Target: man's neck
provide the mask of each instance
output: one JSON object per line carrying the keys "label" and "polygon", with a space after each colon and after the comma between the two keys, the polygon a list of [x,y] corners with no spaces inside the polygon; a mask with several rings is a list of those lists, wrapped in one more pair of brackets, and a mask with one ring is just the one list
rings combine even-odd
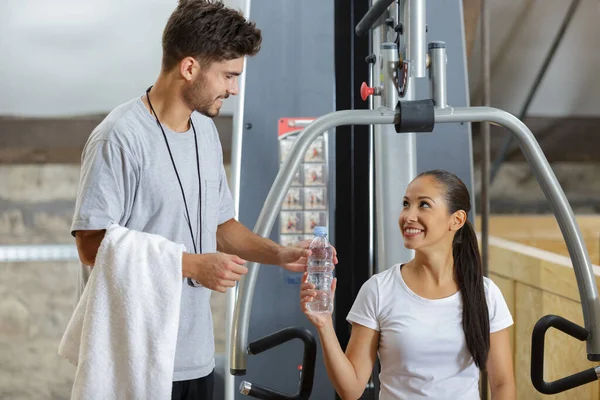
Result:
{"label": "man's neck", "polygon": [[[190,128],[189,123],[191,111],[184,103],[179,90],[179,85],[175,82],[170,82],[168,77],[161,74],[149,93],[150,101],[153,109],[161,123],[172,131],[179,132],[186,132]],[[154,116],[145,94],[142,99],[148,111]]]}

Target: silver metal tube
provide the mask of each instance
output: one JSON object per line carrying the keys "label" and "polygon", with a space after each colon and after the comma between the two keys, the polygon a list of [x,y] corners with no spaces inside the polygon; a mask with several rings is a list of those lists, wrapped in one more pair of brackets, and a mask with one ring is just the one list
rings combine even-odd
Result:
{"label": "silver metal tube", "polygon": [[416,78],[426,77],[426,0],[406,0],[405,5],[408,9],[405,13],[404,19],[405,33],[408,37],[406,56],[409,63],[409,76]]}
{"label": "silver metal tube", "polygon": [[[482,264],[484,276],[488,276],[489,268],[488,242],[489,232],[489,216],[490,204],[489,197],[490,175],[491,128],[489,122],[483,122],[480,124],[482,140],[481,185],[481,208]],[[488,4],[487,0],[481,0],[481,46],[483,93],[482,106],[489,107],[491,104],[491,81],[490,70],[489,17]],[[488,394],[484,392],[485,398]],[[485,386],[486,391],[488,386]]]}
{"label": "silver metal tube", "polygon": [[397,43],[389,42],[381,44],[381,61],[383,80],[382,84],[383,88],[382,105],[391,109],[394,109],[399,99],[397,87],[395,81],[395,75],[397,71],[399,59]]}
{"label": "silver metal tube", "polygon": [[394,32],[394,28],[398,23],[398,2],[394,1],[388,8],[388,12],[390,17],[394,20],[393,26],[384,28],[385,33],[385,37],[383,39],[384,42],[393,42],[397,36],[395,30]]}
{"label": "silver metal tube", "polygon": [[[402,23],[405,31],[407,27],[406,24],[406,16],[408,11],[408,7],[406,3],[410,0],[398,0],[397,11],[398,9],[398,23]],[[403,62],[408,58],[405,56],[406,46],[408,39],[406,33],[398,36],[398,42],[400,54],[403,54]]]}
{"label": "silver metal tube", "polygon": [[[487,277],[489,274],[489,219],[490,205],[489,196],[490,168],[491,128],[489,122],[482,122],[480,125],[480,131],[482,138],[481,161],[481,191],[480,195],[481,211],[481,256],[483,276]],[[481,21],[480,26],[482,71],[483,89],[483,97],[482,106],[489,107],[491,104],[490,85],[491,75],[490,77],[489,30],[489,17],[488,4],[487,0],[481,0]],[[487,370],[483,370],[481,378],[482,382],[481,387],[481,400],[488,400],[488,379]]]}
{"label": "silver metal tube", "polygon": [[[369,217],[369,257],[368,273],[370,277],[376,272],[375,255],[375,178],[374,149],[374,136],[382,126],[379,125],[370,125],[369,129]],[[379,76],[379,68],[380,46],[383,41],[388,41],[383,38],[383,35],[387,36],[386,31],[383,26],[378,26],[371,31],[370,38],[370,52],[375,55],[375,62],[369,66],[369,87],[380,87]],[[369,96],[369,109],[372,110],[380,106],[380,96]],[[373,1],[369,0],[369,7],[372,6]]]}
{"label": "silver metal tube", "polygon": [[[231,163],[231,168],[229,184],[234,203],[235,215],[239,218],[240,188],[243,141],[244,117],[244,111],[245,101],[247,60],[245,56],[244,60],[242,73],[238,78],[238,85],[237,106],[233,117],[232,138]],[[226,303],[226,319],[225,323],[226,333],[226,344],[225,355],[230,353],[233,318],[237,293],[237,287],[233,287],[227,292]],[[234,400],[236,395],[235,390],[235,377],[230,374],[230,361],[229,357],[225,357],[223,374],[224,382],[224,392],[225,400]],[[251,0],[244,0],[241,8],[244,14],[244,18],[248,20],[250,16]]]}
{"label": "silver metal tube", "polygon": [[[405,260],[410,260],[415,252],[397,244],[403,242],[403,238],[397,223],[397,219],[402,209],[402,199],[408,185],[416,175],[416,133],[397,134],[393,125],[378,126],[378,131],[374,138],[375,149],[375,211],[377,272],[390,268],[393,264]],[[382,60],[383,93],[382,100],[384,105],[394,109],[399,99],[398,92],[394,83],[394,75],[398,61],[398,51],[395,43],[383,43],[381,48]],[[409,76],[403,99],[407,101],[415,99],[415,90],[414,79]]]}
{"label": "silver metal tube", "polygon": [[[255,225],[254,232],[259,235],[264,237],[268,236],[276,219],[285,196],[309,146],[319,135],[337,126],[350,125],[392,124],[394,119],[394,111],[384,108],[376,110],[355,110],[339,111],[327,114],[317,119],[303,130],[298,136],[288,155],[279,171],[271,188]],[[248,274],[241,279],[238,289],[238,295],[236,301],[231,341],[230,355],[231,369],[242,372],[246,370],[247,364],[248,331],[252,300],[259,268],[259,263],[248,263]]]}
{"label": "silver metal tube", "polygon": [[397,221],[402,209],[402,199],[405,194],[408,185],[416,175],[416,133],[396,133],[393,125],[385,125],[380,127],[375,139],[375,200],[376,251],[377,262],[375,271],[379,272],[389,268],[396,263],[411,260],[414,256],[414,251],[403,247],[403,238]]}
{"label": "silver metal tube", "polygon": [[445,108],[448,106],[447,101],[447,78],[446,69],[447,59],[446,44],[443,42],[431,42],[429,45],[429,52],[431,63],[429,69],[429,75],[431,87],[431,93],[435,106],[439,108]]}
{"label": "silver metal tube", "polygon": [[435,123],[464,122],[477,122],[486,121],[500,125],[510,130],[518,141],[525,157],[532,168],[541,187],[546,197],[551,203],[555,216],[567,245],[577,281],[583,312],[585,327],[590,333],[590,337],[587,342],[587,354],[600,354],[600,306],[597,287],[591,262],[575,217],[562,188],[534,136],[524,123],[516,117],[505,111],[490,107],[476,107],[454,108],[449,107],[441,110],[435,109]]}

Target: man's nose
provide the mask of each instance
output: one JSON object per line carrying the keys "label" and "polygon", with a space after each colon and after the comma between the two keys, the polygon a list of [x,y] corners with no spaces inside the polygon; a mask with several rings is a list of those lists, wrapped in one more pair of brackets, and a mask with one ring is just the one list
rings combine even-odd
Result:
{"label": "man's nose", "polygon": [[227,91],[228,94],[232,95],[236,95],[239,93],[238,82],[237,78],[235,79],[234,79],[232,84],[230,86]]}

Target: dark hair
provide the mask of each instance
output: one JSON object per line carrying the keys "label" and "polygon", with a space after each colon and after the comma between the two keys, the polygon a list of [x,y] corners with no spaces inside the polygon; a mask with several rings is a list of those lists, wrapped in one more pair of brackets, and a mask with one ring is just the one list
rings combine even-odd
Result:
{"label": "dark hair", "polygon": [[[463,329],[465,334],[467,347],[473,358],[475,363],[480,370],[485,370],[490,346],[490,337],[489,316],[485,293],[481,258],[476,235],[471,223],[467,220],[463,226],[456,234],[453,241],[453,253],[455,277],[461,293],[463,302]],[[455,175],[445,170],[432,170],[421,173],[418,177],[425,176],[432,176],[444,189],[444,195],[450,214],[462,209],[468,213],[471,209],[470,195],[466,185]]]}
{"label": "dark hair", "polygon": [[225,7],[221,1],[205,0],[180,0],[178,6],[171,15],[164,30],[162,39],[163,53],[163,68],[167,71],[171,69],[184,58],[189,56],[193,57],[203,65],[207,65],[211,63],[239,58],[247,55],[252,56],[259,52],[262,40],[261,31],[255,27],[255,23],[247,21],[241,12]]}

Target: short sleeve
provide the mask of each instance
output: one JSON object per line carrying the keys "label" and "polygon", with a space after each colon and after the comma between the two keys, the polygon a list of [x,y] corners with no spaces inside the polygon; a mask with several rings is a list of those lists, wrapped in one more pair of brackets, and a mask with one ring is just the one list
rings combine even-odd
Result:
{"label": "short sleeve", "polygon": [[119,145],[108,140],[102,139],[87,144],[82,157],[81,173],[74,215],[71,230],[72,235],[79,230],[99,230],[106,229],[113,223],[122,224],[128,217],[131,211],[137,183],[136,167],[129,153]]}
{"label": "short sleeve", "polygon": [[356,323],[377,331],[380,331],[380,327],[378,315],[378,286],[374,275],[363,284],[359,292],[347,317],[347,321],[351,323]]}
{"label": "short sleeve", "polygon": [[486,300],[487,300],[490,325],[490,333],[493,333],[509,327],[514,323],[507,304],[498,286],[490,279],[484,277],[485,281]]}

